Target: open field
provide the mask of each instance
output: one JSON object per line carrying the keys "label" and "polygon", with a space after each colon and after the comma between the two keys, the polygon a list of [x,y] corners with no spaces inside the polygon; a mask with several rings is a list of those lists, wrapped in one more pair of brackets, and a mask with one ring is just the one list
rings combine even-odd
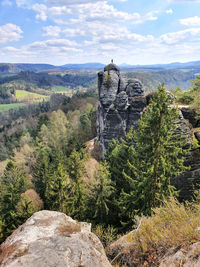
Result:
{"label": "open field", "polygon": [[35,93],[30,92],[23,90],[17,90],[15,91],[16,93],[16,97],[18,101],[34,100],[43,100],[44,98],[48,98],[48,96],[43,95]]}
{"label": "open field", "polygon": [[0,104],[0,111],[5,111],[11,109],[17,108],[21,106],[22,106],[26,105],[22,103],[14,103],[10,104]]}
{"label": "open field", "polygon": [[4,78],[9,77],[16,76],[16,74],[6,73],[8,74],[0,74],[0,78]]}

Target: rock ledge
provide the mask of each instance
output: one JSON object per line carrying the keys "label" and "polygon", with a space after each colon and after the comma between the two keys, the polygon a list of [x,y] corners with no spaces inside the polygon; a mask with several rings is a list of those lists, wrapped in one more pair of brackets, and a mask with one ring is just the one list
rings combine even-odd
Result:
{"label": "rock ledge", "polygon": [[102,245],[98,238],[91,232],[91,225],[83,222],[78,222],[69,217],[64,214],[59,212],[43,210],[36,213],[21,226],[9,237],[6,240],[0,247],[0,267],[40,267],[45,266],[52,267],[56,266],[63,267],[92,267],[96,266],[101,267],[110,267],[111,265],[107,259]]}

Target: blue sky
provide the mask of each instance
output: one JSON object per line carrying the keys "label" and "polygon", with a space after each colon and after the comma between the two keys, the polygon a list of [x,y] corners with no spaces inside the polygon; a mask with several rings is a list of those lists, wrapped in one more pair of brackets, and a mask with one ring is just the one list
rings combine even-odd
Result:
{"label": "blue sky", "polygon": [[0,0],[0,62],[43,63],[48,63],[58,65],[70,63],[99,62],[108,63],[112,57],[117,64],[125,63],[130,64],[152,64],[156,63],[183,62],[196,60],[200,60],[200,0],[85,0]]}

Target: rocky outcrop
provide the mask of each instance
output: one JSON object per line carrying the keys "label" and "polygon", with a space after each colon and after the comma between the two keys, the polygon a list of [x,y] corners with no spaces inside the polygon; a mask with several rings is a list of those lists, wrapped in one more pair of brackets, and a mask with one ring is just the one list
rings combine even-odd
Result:
{"label": "rocky outcrop", "polygon": [[188,247],[187,250],[181,248],[177,250],[179,251],[175,250],[169,251],[167,255],[164,256],[159,265],[159,267],[173,267],[177,266],[188,267],[199,267],[200,265],[200,256],[199,258],[200,252],[200,242],[196,242]]}
{"label": "rocky outcrop", "polygon": [[[108,147],[109,142],[114,138],[119,140],[124,137],[124,133],[132,126],[135,130],[138,124],[138,120],[144,111],[145,107],[149,104],[150,99],[154,93],[145,96],[141,82],[136,79],[125,80],[121,77],[119,69],[115,64],[110,64],[103,69],[105,70],[98,73],[98,101],[97,124],[97,138],[101,147],[101,155],[103,159],[104,153]],[[192,197],[192,193],[196,184],[200,184],[200,150],[197,148],[192,150],[187,157],[185,164],[192,167],[189,170],[178,177],[172,179],[172,183],[180,190],[180,199],[189,199]],[[192,146],[194,135],[200,144],[200,129],[195,127],[200,127],[200,120],[196,115],[195,111],[186,106],[179,106],[179,118],[177,122],[177,131],[182,131],[188,140],[187,148]]]}
{"label": "rocky outcrop", "polygon": [[165,250],[159,252],[153,248],[148,253],[139,255],[135,254],[135,244],[133,243],[132,236],[133,231],[123,236],[119,239],[110,245],[107,251],[108,256],[112,264],[120,264],[116,266],[138,267],[151,266],[151,267],[155,266],[160,267],[174,267],[178,266],[187,267],[200,267],[200,242],[196,242],[190,245],[184,247],[181,243],[180,246],[169,248],[165,251]]}
{"label": "rocky outcrop", "polygon": [[98,73],[98,98],[97,127],[97,135],[101,145],[102,149],[102,156],[108,146],[108,143],[114,138],[119,139],[124,136],[124,132],[128,130],[131,126],[135,129],[137,126],[138,120],[146,105],[146,98],[143,91],[141,82],[136,79],[130,79],[126,81],[121,77],[119,69],[115,64],[110,64],[103,69],[105,70]]}
{"label": "rocky outcrop", "polygon": [[103,247],[99,240],[90,230],[91,226],[90,224],[76,221],[62,213],[53,211],[46,211],[44,210],[36,213],[30,218],[9,237],[6,240],[0,247],[0,267],[39,267],[43,266],[54,267],[58,266],[61,267],[92,267],[96,266],[101,267],[109,267],[111,266],[105,255]]}

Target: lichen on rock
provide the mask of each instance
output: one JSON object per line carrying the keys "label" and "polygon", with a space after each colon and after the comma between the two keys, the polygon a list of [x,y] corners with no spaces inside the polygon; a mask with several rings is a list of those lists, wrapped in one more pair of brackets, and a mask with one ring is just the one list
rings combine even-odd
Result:
{"label": "lichen on rock", "polygon": [[0,247],[0,267],[38,267],[45,266],[74,267],[83,266],[92,267],[96,266],[101,267],[110,267],[111,265],[107,259],[102,245],[100,241],[91,231],[91,225],[87,223],[78,222],[63,213],[52,211],[43,210],[36,213],[21,226],[9,237],[6,240]]}

